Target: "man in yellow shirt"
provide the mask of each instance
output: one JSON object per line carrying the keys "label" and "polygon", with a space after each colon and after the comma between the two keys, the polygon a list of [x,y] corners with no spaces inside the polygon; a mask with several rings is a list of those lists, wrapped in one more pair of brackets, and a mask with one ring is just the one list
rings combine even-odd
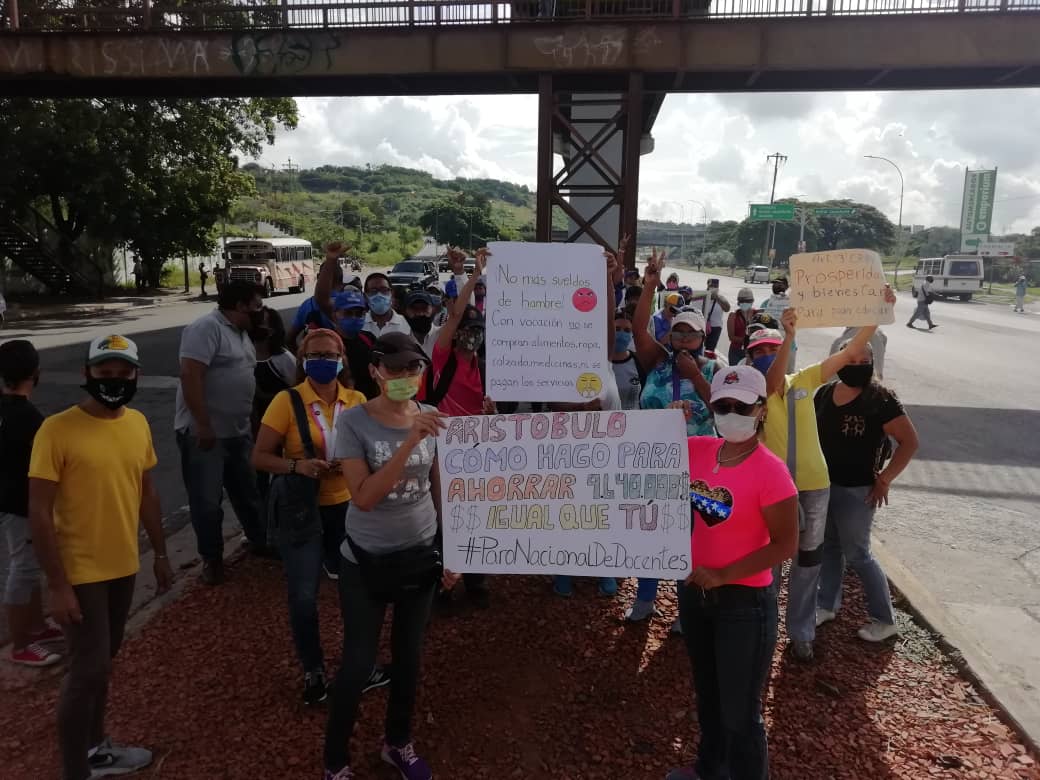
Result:
{"label": "man in yellow shirt", "polygon": [[139,411],[124,408],[136,391],[139,363],[137,345],[123,337],[114,335],[94,339],[89,346],[84,374],[87,396],[77,405],[44,421],[34,441],[29,471],[29,516],[34,547],[48,581],[51,612],[65,630],[69,661],[58,704],[58,728],[64,780],[85,780],[98,776],[130,773],[150,764],[152,756],[147,749],[114,745],[105,735],[104,722],[111,663],[121,644],[139,567],[138,528],[143,524],[155,554],[154,571],[159,591],[167,589],[172,579],[163,536],[159,499],[150,472],[157,461],[147,420]]}
{"label": "man in yellow shirt", "polygon": [[[860,350],[838,352],[825,360],[789,375],[785,373],[796,336],[798,314],[790,307],[782,315],[783,333],[768,328],[751,334],[747,351],[749,362],[767,377],[767,408],[764,426],[764,442],[771,451],[786,462],[799,491],[800,522],[798,555],[792,562],[789,579],[786,623],[792,651],[796,659],[805,662],[812,661],[816,624],[816,604],[830,486],[828,469],[819,441],[814,400],[816,390],[835,376]],[[862,327],[851,343],[857,347],[867,344],[877,327]],[[779,586],[779,576],[774,576],[774,582]]]}

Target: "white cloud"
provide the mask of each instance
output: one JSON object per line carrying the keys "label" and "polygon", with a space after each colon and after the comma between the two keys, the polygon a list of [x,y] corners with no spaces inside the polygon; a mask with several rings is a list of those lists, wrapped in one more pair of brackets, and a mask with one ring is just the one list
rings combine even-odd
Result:
{"label": "white cloud", "polygon": [[[891,166],[863,155],[886,156],[901,167],[905,183],[903,218],[905,224],[957,224],[965,167],[999,167],[994,229],[1025,231],[1040,223],[1040,112],[1036,111],[1040,90],[995,90],[963,92],[668,95],[654,129],[656,150],[641,159],[640,215],[663,219],[678,219],[680,202],[689,220],[703,212],[690,199],[704,203],[711,218],[741,219],[749,202],[768,200],[773,170],[765,156],[777,151],[788,156],[777,180],[777,197],[852,198],[871,203],[895,220],[899,209],[899,177]],[[301,123],[297,131],[283,135],[262,157],[263,164],[282,164],[289,158],[301,166],[391,164],[422,168],[437,177],[493,177],[535,186],[537,97],[519,96],[300,98]]]}

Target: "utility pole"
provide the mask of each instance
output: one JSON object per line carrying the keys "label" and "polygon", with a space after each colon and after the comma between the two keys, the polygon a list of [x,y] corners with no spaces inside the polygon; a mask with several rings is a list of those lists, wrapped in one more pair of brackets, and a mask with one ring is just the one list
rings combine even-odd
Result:
{"label": "utility pole", "polygon": [[[290,157],[284,167],[288,173],[289,177],[289,185],[288,200],[290,219],[294,222],[294,205],[292,200],[292,196],[294,189],[293,172],[299,170],[299,166],[294,166]],[[296,232],[294,223],[291,226],[291,232],[294,236]]]}
{"label": "utility pole", "polygon": [[[768,266],[772,269],[772,261],[769,257],[769,250],[771,246],[771,236],[772,238],[772,246],[775,247],[775,242],[776,222],[774,221],[767,224],[767,230],[763,249],[762,264],[765,265],[768,258]],[[774,171],[770,199],[770,204],[774,204],[776,186],[778,177],[779,166],[787,161],[788,157],[779,153],[774,153],[767,156],[767,161],[772,160],[774,164]]]}

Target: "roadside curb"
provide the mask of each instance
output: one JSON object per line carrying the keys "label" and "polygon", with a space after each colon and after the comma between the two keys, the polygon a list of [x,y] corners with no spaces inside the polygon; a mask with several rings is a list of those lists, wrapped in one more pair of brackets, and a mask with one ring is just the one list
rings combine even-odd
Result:
{"label": "roadside curb", "polygon": [[1002,721],[1020,737],[1024,745],[1035,751],[1040,751],[1040,712],[1035,701],[1007,678],[994,658],[951,615],[949,611],[876,536],[872,540],[872,550],[892,585],[903,596],[903,608],[913,615],[918,622],[928,629],[937,643],[960,673],[968,679],[987,703],[993,707]]}
{"label": "roadside curb", "polygon": [[6,327],[13,327],[34,322],[64,317],[72,319],[87,319],[100,315],[122,313],[132,311],[142,311],[192,301],[195,297],[184,297],[181,293],[157,298],[148,298],[149,303],[109,303],[104,301],[70,304],[65,307],[57,307],[49,311],[41,311],[30,308],[27,312],[22,313],[20,304],[10,305],[6,314]]}

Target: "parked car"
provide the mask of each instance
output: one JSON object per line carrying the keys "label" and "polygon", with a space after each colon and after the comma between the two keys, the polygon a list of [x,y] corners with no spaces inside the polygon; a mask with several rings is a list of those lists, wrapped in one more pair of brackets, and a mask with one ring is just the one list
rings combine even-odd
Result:
{"label": "parked car", "polygon": [[451,269],[449,259],[447,255],[443,255],[438,258],[437,263],[438,271],[442,273],[450,272]]}
{"label": "parked car", "polygon": [[464,261],[464,269],[465,273],[469,274],[473,274],[476,269],[476,262],[474,258],[470,257]]}
{"label": "parked car", "polygon": [[439,280],[434,261],[413,258],[399,262],[393,268],[388,275],[391,286],[397,288],[425,287],[437,284]]}
{"label": "parked car", "polygon": [[769,282],[769,268],[765,266],[751,266],[746,270],[743,281],[746,283],[765,283]]}

